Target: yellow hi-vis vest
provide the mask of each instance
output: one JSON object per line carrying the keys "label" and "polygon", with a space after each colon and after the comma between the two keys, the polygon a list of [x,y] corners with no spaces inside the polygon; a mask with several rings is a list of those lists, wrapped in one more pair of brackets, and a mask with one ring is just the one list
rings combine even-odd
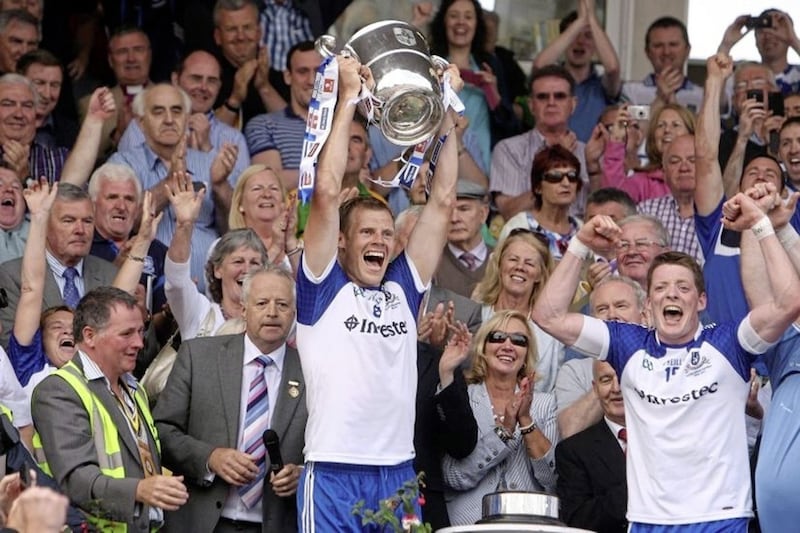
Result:
{"label": "yellow hi-vis vest", "polygon": [[[90,426],[97,455],[98,464],[102,474],[113,478],[120,479],[126,477],[122,459],[118,429],[105,406],[96,399],[94,395],[88,387],[88,382],[81,370],[74,362],[70,361],[52,374],[63,379],[75,390],[88,414]],[[144,388],[138,387],[134,395],[135,402],[148,427],[160,454],[160,444]],[[87,514],[88,520],[100,531],[114,533],[126,533],[127,525],[121,522],[115,522]],[[41,442],[37,433],[34,438],[34,447],[41,447]],[[45,461],[43,469],[50,475],[50,470]]]}
{"label": "yellow hi-vis vest", "polygon": [[9,420],[13,422],[13,415],[10,409],[4,405],[0,403],[0,414],[6,415],[9,419]]}

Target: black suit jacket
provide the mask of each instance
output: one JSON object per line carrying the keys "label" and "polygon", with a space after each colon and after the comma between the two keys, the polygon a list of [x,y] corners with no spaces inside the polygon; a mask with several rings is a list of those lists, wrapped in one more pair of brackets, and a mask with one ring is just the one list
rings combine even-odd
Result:
{"label": "black suit jacket", "polygon": [[555,453],[558,477],[557,492],[561,506],[560,511],[561,519],[570,526],[584,528],[603,533],[623,533],[626,529],[627,491],[625,457],[621,447],[605,421],[600,422],[558,443]]}
{"label": "black suit jacket", "polygon": [[462,372],[457,369],[454,382],[437,395],[436,392],[439,381],[438,367],[441,351],[426,343],[418,342],[418,355],[417,359],[418,379],[414,442],[416,453],[414,464],[416,472],[425,471],[425,489],[426,503],[422,510],[424,520],[432,524],[434,531],[450,525],[444,500],[444,484],[441,467],[444,452],[455,458],[467,457],[476,446],[478,433],[477,425],[469,401],[466,384]]}
{"label": "black suit jacket", "polygon": [[[220,517],[230,486],[217,475],[212,483],[205,481],[207,460],[212,450],[217,447],[236,448],[238,436],[244,347],[244,334],[193,339],[182,343],[171,374],[154,410],[154,417],[161,440],[165,465],[184,476],[190,497],[189,501],[176,512],[166,514],[165,531],[204,533],[213,531]],[[272,428],[279,435],[282,460],[287,464],[303,464],[304,435],[307,418],[305,399],[305,385],[297,351],[287,346],[278,399],[272,410]],[[289,533],[297,530],[296,497],[277,497],[267,481],[263,494],[263,532]]]}

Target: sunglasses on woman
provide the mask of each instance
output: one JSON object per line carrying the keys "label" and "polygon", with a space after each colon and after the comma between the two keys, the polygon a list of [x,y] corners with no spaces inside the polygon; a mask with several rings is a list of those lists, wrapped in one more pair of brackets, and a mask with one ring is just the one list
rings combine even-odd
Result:
{"label": "sunglasses on woman", "polygon": [[486,338],[486,342],[492,344],[503,344],[508,338],[513,345],[524,348],[527,348],[529,342],[528,337],[520,333],[507,333],[502,331],[494,330],[489,332]]}
{"label": "sunglasses on woman", "polygon": [[553,170],[544,173],[543,178],[546,182],[556,184],[561,182],[565,176],[567,177],[570,183],[577,183],[579,179],[578,173],[574,170],[566,171],[557,171]]}

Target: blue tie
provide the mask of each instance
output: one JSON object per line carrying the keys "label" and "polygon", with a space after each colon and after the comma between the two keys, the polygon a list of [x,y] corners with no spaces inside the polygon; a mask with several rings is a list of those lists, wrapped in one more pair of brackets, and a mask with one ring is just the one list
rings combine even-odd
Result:
{"label": "blue tie", "polygon": [[75,279],[78,275],[77,270],[73,267],[68,267],[63,274],[65,281],[63,292],[63,299],[67,306],[73,309],[76,308],[80,300],[80,295],[75,284]]}

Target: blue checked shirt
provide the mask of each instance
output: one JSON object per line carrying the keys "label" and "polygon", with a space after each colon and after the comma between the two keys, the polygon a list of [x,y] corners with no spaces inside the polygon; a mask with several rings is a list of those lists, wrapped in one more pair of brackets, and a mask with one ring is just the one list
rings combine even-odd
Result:
{"label": "blue checked shirt", "polygon": [[270,56],[270,65],[273,70],[284,71],[287,67],[287,55],[292,46],[302,41],[313,40],[313,35],[308,17],[300,10],[294,6],[292,0],[284,0],[283,4],[278,4],[273,0],[266,0],[265,5],[260,17],[260,21],[262,32],[262,43],[266,46]]}
{"label": "blue checked shirt", "polygon": [[[214,155],[189,148],[186,155],[186,168],[190,173],[193,181],[205,183],[207,191],[205,195],[198,219],[195,224],[192,240],[191,267],[191,276],[198,280],[198,286],[201,291],[205,290],[204,268],[208,252],[211,248],[212,244],[219,236],[215,223],[215,208],[211,191],[210,169],[214,159]],[[147,144],[142,144],[126,151],[113,153],[108,162],[125,164],[131,167],[140,179],[144,189],[150,189],[159,185],[169,174],[166,166]],[[157,228],[156,239],[165,243],[170,243],[176,227],[176,219],[172,209],[169,205],[165,210],[165,215]],[[235,186],[236,179],[231,175],[228,179],[231,186]]]}
{"label": "blue checked shirt", "polygon": [[681,218],[678,203],[672,195],[668,195],[646,200],[637,204],[637,209],[640,214],[653,216],[661,221],[669,236],[671,250],[683,252],[695,258],[701,268],[704,263],[704,256],[696,234],[695,225],[695,217]]}

